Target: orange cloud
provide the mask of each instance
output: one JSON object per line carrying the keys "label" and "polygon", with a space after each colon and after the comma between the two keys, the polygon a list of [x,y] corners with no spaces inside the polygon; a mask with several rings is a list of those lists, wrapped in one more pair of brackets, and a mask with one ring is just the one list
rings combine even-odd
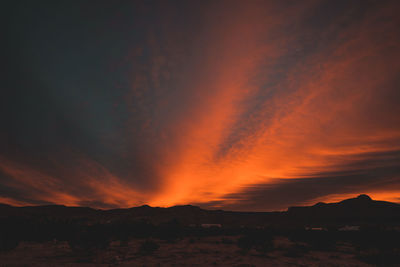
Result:
{"label": "orange cloud", "polygon": [[[370,14],[339,34],[335,43],[318,53],[313,53],[288,71],[287,78],[273,88],[277,93],[270,98],[266,98],[260,109],[249,115],[250,119],[241,123],[243,127],[253,131],[245,133],[238,143],[234,143],[221,158],[218,154],[232,132],[236,122],[243,119],[243,113],[248,112],[243,105],[252,93],[258,93],[262,85],[259,81],[251,82],[257,70],[265,70],[262,60],[267,61],[270,54],[280,59],[283,40],[269,42],[266,47],[257,38],[261,35],[256,25],[264,25],[263,34],[268,35],[269,29],[264,17],[275,18],[271,13],[267,16],[258,12],[249,15],[252,19],[240,16],[226,33],[222,33],[225,39],[216,41],[227,47],[219,57],[225,59],[217,64],[211,61],[204,64],[219,76],[211,80],[205,79],[206,84],[200,83],[200,88],[212,88],[215,93],[209,97],[209,102],[201,103],[201,107],[176,126],[183,150],[175,149],[174,153],[183,154],[165,173],[166,180],[162,194],[155,197],[150,203],[157,205],[168,205],[224,199],[224,195],[239,191],[243,186],[262,183],[267,184],[273,178],[295,178],[321,171],[329,171],[341,164],[348,164],[358,159],[349,155],[382,151],[394,151],[400,148],[400,129],[393,125],[400,125],[399,118],[391,116],[400,111],[397,105],[384,98],[393,93],[391,81],[395,81],[400,67],[398,59],[400,54],[393,44],[399,41],[397,36],[391,35],[383,42],[378,42],[375,35],[383,27],[378,23],[384,16],[394,19],[395,15],[388,7]],[[246,45],[229,47],[235,36],[243,36],[242,31],[246,31]],[[388,105],[386,112],[380,112],[379,100]],[[386,25],[388,32],[395,32],[396,24]],[[195,87],[194,92],[201,90]]]}
{"label": "orange cloud", "polygon": [[[191,10],[196,16],[190,25],[178,25],[174,8],[165,7],[165,16],[161,16],[159,23],[148,27],[145,40],[133,47],[131,53],[118,64],[114,64],[113,72],[126,65],[131,67],[122,74],[128,76],[130,90],[126,92],[118,85],[121,95],[112,106],[123,110],[122,129],[116,126],[118,134],[114,135],[106,120],[90,124],[101,129],[94,132],[99,141],[92,154],[84,154],[85,146],[69,148],[65,143],[63,149],[43,160],[40,166],[10,157],[1,156],[0,171],[5,177],[1,184],[18,193],[0,196],[0,201],[21,205],[28,203],[52,203],[101,207],[126,207],[144,204],[163,206],[192,203],[215,203],[233,208],[245,197],[253,197],[245,191],[254,186],[286,186],[288,194],[297,187],[288,186],[291,182],[309,186],[311,179],[320,181],[333,175],[355,178],[347,174],[361,169],[380,174],[379,168],[393,167],[396,157],[390,154],[400,152],[399,81],[400,59],[398,30],[400,23],[394,3],[386,2],[364,8],[349,4],[349,8],[338,9],[328,16],[325,5],[336,5],[317,1],[286,3],[259,1],[213,1],[199,6],[199,10]],[[371,179],[365,185],[358,174],[359,188],[351,184],[343,190],[323,185],[324,193],[296,198],[294,204],[313,202],[317,200],[331,200],[360,193],[369,193],[372,197],[396,201],[397,191],[386,184],[374,189]],[[390,175],[397,179],[399,174],[391,170]],[[85,124],[83,128],[91,134],[90,127]],[[374,161],[372,156],[380,154],[381,158]]]}
{"label": "orange cloud", "polygon": [[[20,164],[1,157],[0,171],[8,177],[8,182],[2,184],[19,192],[21,201],[13,199],[12,197],[1,197],[2,202],[14,205],[25,205],[31,203],[52,203],[73,206],[89,205],[102,208],[107,207],[129,207],[143,204],[140,200],[144,196],[132,188],[122,180],[111,173],[105,168],[98,163],[90,159],[86,159],[81,155],[75,154],[76,160],[74,167],[69,169],[62,166],[57,171],[59,175],[50,175],[45,171],[41,171],[36,168],[29,167],[25,164]],[[52,164],[51,159],[47,163]]]}

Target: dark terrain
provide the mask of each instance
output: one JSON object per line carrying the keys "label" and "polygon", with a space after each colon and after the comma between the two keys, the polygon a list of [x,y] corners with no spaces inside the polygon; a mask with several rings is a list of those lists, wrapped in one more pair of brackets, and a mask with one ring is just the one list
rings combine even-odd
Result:
{"label": "dark terrain", "polygon": [[367,195],[361,195],[356,198],[346,200],[336,203],[319,203],[313,206],[303,207],[292,207],[284,212],[237,212],[217,210],[205,210],[195,206],[178,206],[167,208],[156,208],[144,206],[127,209],[100,210],[84,207],[68,207],[55,205],[43,206],[15,207],[4,204],[0,205],[0,262],[0,266],[82,266],[108,266],[112,265],[141,266],[209,266],[266,266],[400,266],[400,204],[371,200]]}

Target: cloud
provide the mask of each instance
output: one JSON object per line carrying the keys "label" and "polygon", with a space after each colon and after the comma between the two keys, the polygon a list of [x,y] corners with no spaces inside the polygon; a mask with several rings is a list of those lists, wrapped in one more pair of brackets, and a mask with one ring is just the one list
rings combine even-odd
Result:
{"label": "cloud", "polygon": [[243,187],[241,192],[234,193],[227,195],[222,199],[218,201],[202,203],[196,203],[204,207],[211,208],[223,208],[233,210],[255,210],[259,211],[272,210],[286,210],[288,207],[298,205],[311,205],[321,201],[328,202],[333,202],[348,198],[358,194],[367,194],[376,199],[384,199],[391,201],[398,202],[400,175],[399,177],[400,166],[399,162],[400,156],[400,151],[396,151],[377,153],[368,153],[360,155],[357,160],[351,159],[352,162],[344,165],[331,166],[336,171],[330,171],[314,173],[309,173],[309,175],[296,178],[286,179],[272,179],[268,184],[256,184]]}
{"label": "cloud", "polygon": [[[188,124],[195,122],[194,131],[199,136],[191,135],[187,145],[182,137],[180,141],[185,144],[185,156],[180,162],[183,166],[169,173],[173,180],[164,187],[170,194],[163,194],[155,204],[187,202],[203,199],[216,199],[239,190],[247,184],[268,184],[276,178],[293,179],[319,170],[326,171],[353,159],[343,156],[360,152],[388,151],[399,146],[399,132],[394,125],[398,125],[398,117],[392,117],[398,110],[398,106],[387,98],[396,99],[397,60],[399,54],[393,45],[399,38],[389,34],[383,43],[375,41],[384,26],[389,33],[393,31],[397,24],[382,22],[382,17],[395,22],[393,11],[386,6],[375,10],[370,9],[358,15],[358,9],[343,15],[338,8],[335,20],[347,22],[336,25],[334,20],[323,29],[310,26],[306,16],[316,16],[309,12],[301,13],[287,21],[282,21],[283,14],[277,17],[261,15],[255,24],[267,25],[265,16],[272,21],[271,32],[282,30],[282,34],[267,43],[255,42],[253,49],[244,48],[243,58],[259,58],[251,61],[248,73],[243,67],[236,73],[231,70],[229,59],[239,60],[240,50],[232,53],[228,50],[230,56],[223,64],[227,79],[217,87],[223,92],[224,85],[243,76],[243,81],[226,87],[226,95],[212,97],[217,109],[202,104],[200,113],[205,122],[191,115]],[[295,44],[304,49],[310,44],[300,42],[303,34],[309,34],[311,41],[322,43],[305,52],[289,57],[289,52]],[[295,22],[303,27],[301,31],[288,38],[285,29],[290,29]],[[283,76],[278,70],[283,65],[286,72]],[[265,27],[262,32],[267,36],[269,27]],[[248,38],[256,39],[260,34],[256,33]],[[189,133],[180,124],[179,131]],[[320,12],[318,8],[309,8],[314,12]],[[241,94],[244,90],[249,90],[249,94]],[[220,70],[218,77],[225,77]],[[263,80],[257,71],[265,75]],[[280,79],[271,79],[276,74]],[[171,195],[173,202],[167,202]],[[355,12],[356,20],[351,19]]]}
{"label": "cloud", "polygon": [[7,89],[2,101],[1,162],[0,196],[6,203],[53,203],[102,207],[124,207],[146,203],[159,206],[193,203],[237,209],[282,209],[289,205],[322,199],[331,199],[365,190],[390,200],[398,183],[398,153],[400,146],[399,72],[400,68],[398,3],[389,1],[308,1],[304,2],[228,1],[193,2],[111,4],[108,9],[77,4],[72,9],[74,19],[63,8],[43,4],[39,13],[33,5],[8,19],[15,29],[7,32],[8,36],[21,36],[9,50]]}

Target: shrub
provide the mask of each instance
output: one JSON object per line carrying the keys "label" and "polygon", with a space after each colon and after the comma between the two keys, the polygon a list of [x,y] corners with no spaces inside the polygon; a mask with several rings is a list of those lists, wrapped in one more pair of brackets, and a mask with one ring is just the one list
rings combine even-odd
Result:
{"label": "shrub", "polygon": [[370,251],[362,253],[356,257],[360,260],[369,264],[377,266],[399,266],[400,264],[400,259],[399,252],[394,250],[391,250],[387,251]]}
{"label": "shrub", "polygon": [[287,249],[285,253],[284,252],[284,256],[288,257],[295,258],[301,257],[309,251],[308,247],[304,246],[305,245],[296,244]]}
{"label": "shrub", "polygon": [[9,251],[16,248],[18,246],[19,242],[18,238],[14,238],[11,236],[1,236],[0,239],[0,251]]}
{"label": "shrub", "polygon": [[271,251],[273,248],[273,236],[268,233],[264,232],[262,233],[252,233],[245,235],[238,239],[238,243],[237,244],[239,248],[246,252],[253,248],[258,252],[261,253],[265,253]]}
{"label": "shrub", "polygon": [[155,242],[151,240],[147,240],[140,244],[138,253],[144,255],[150,255],[152,254],[159,249],[160,245]]}
{"label": "shrub", "polygon": [[102,231],[103,229],[96,226],[91,226],[76,233],[69,238],[68,242],[71,249],[78,250],[102,249],[106,249],[109,245],[111,241],[109,235],[106,231]]}

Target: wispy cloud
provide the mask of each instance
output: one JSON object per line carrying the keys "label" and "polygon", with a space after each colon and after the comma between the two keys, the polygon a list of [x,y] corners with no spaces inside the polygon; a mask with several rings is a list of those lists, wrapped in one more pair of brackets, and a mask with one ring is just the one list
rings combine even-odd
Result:
{"label": "wispy cloud", "polygon": [[[24,77],[21,82],[9,81],[8,99],[25,99],[5,102],[3,106],[9,115],[5,116],[4,129],[0,131],[1,156],[0,201],[16,204],[58,203],[102,207],[125,207],[147,203],[162,206],[192,203],[236,209],[283,209],[290,205],[333,199],[363,192],[394,201],[399,190],[400,110],[399,72],[400,68],[398,4],[394,1],[308,1],[304,2],[234,1],[191,1],[191,3],[134,3],[121,6],[113,3],[107,12],[77,12],[75,22],[54,7],[44,7],[45,18],[56,21],[55,27],[66,34],[58,36],[49,24],[39,19],[26,36],[31,49],[26,51],[28,60],[19,59],[31,73],[19,70],[9,77]],[[72,27],[90,16],[94,19],[84,27]],[[45,41],[53,46],[42,54],[44,36],[53,36]],[[20,21],[28,20],[37,13],[28,13]],[[26,118],[21,110],[33,110]],[[79,44],[65,40],[82,40]]]}

